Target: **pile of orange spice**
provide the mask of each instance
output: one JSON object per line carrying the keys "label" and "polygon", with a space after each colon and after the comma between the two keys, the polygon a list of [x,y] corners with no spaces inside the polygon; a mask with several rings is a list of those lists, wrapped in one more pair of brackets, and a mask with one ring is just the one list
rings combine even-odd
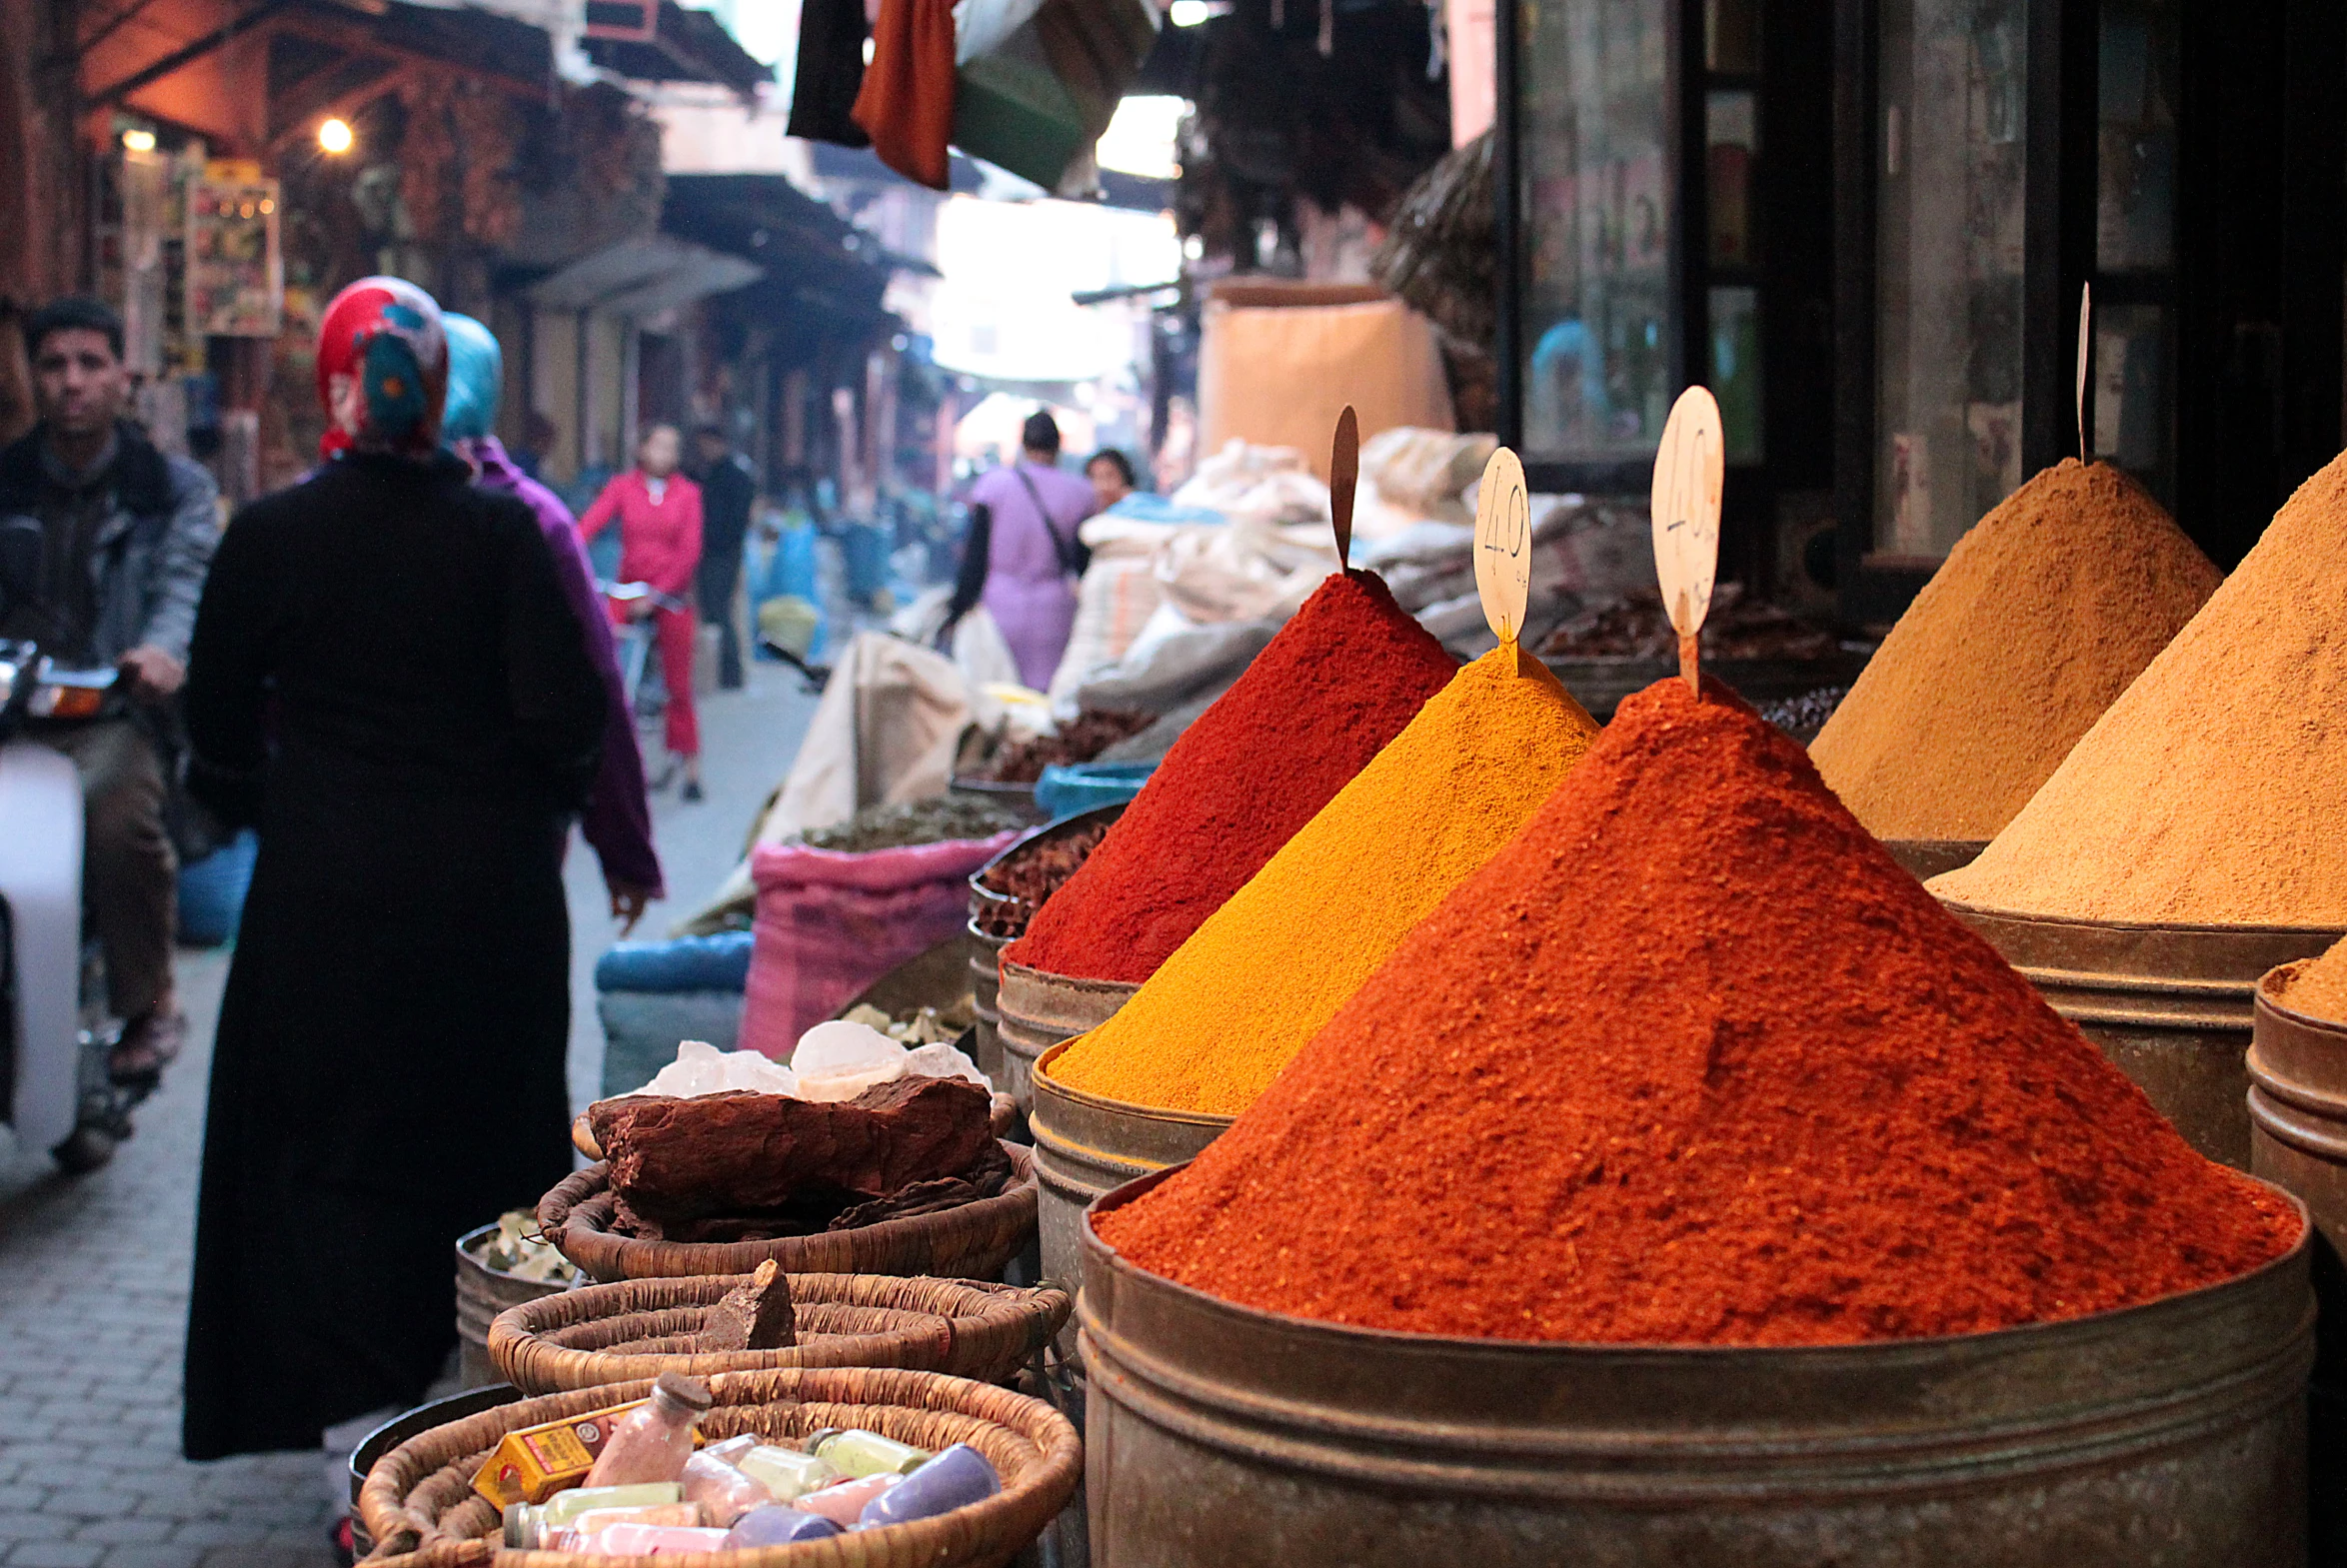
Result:
{"label": "pile of orange spice", "polygon": [[1520,832],[1419,924],[1246,1112],[1184,1172],[1096,1221],[1101,1236],[1139,1266],[1242,1305],[1367,1327],[1486,1339],[1796,1345],[1968,1333],[2091,1314],[2222,1281],[2286,1253],[2303,1228],[2289,1200],[2193,1152],[2134,1085],[1898,866],[1824,785],[1802,752],[1723,689],[1668,681],[1630,700]]}

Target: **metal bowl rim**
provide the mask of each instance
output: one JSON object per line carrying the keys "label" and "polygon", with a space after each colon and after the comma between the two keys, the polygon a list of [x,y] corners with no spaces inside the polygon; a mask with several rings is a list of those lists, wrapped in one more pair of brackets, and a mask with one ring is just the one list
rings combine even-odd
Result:
{"label": "metal bowl rim", "polygon": [[1043,1090],[1040,1085],[1049,1082],[1053,1094],[1089,1109],[1139,1119],[1192,1126],[1227,1128],[1235,1121],[1236,1115],[1185,1111],[1117,1100],[1075,1088],[1051,1077],[1047,1070],[1053,1059],[1085,1035],[1079,1034],[1056,1043],[1036,1058],[1033,1073],[1039,1097]]}
{"label": "metal bowl rim", "polygon": [[1534,1358],[1564,1353],[1650,1359],[1664,1356],[1783,1357],[1788,1365],[1856,1354],[1920,1355],[1958,1346],[2021,1345],[2020,1336],[2044,1337],[2098,1332],[2120,1318],[2220,1292],[2248,1289],[2272,1273],[2297,1265],[2310,1249],[2315,1228],[2306,1202],[2277,1183],[2236,1171],[2288,1200],[2301,1219],[2295,1244],[2256,1268],[2200,1287],[2094,1313],[1973,1333],[1789,1345],[1743,1344],[1692,1344],[1673,1342],[1482,1339],[1363,1327],[1292,1315],[1230,1301],[1150,1271],[1125,1256],[1098,1234],[1094,1222],[1097,1214],[1123,1205],[1187,1168],[1187,1160],[1136,1178],[1096,1198],[1083,1215],[1083,1245],[1098,1248],[1118,1265],[1197,1306],[1276,1329],[1418,1353],[1437,1352]]}
{"label": "metal bowl rim", "polygon": [[2100,920],[1978,905],[1935,894],[1943,907],[1956,914],[1980,916],[1985,919],[2123,932],[2137,931],[2213,935],[2249,934],[2282,936],[2327,935],[2335,940],[2347,936],[2347,927],[2315,925],[2276,925],[2241,923],[2136,922]]}
{"label": "metal bowl rim", "polygon": [[2315,961],[2312,957],[2274,966],[2258,979],[2254,994],[2254,1006],[2271,1012],[2283,1020],[2306,1029],[2347,1038],[2347,1020],[2322,1017],[2296,1009],[2275,998],[2268,986],[2273,977],[2284,969]]}

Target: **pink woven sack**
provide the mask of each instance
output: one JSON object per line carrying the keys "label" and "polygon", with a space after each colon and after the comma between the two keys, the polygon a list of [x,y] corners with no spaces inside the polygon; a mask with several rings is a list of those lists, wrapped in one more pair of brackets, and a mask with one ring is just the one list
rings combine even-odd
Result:
{"label": "pink woven sack", "polygon": [[1017,836],[1009,831],[984,839],[961,839],[863,852],[816,849],[800,844],[760,844],[751,858],[756,893],[755,938],[738,1049],[755,1049],[777,1060],[788,1060],[804,1030],[828,1018],[889,969],[961,931],[969,915],[968,877]]}

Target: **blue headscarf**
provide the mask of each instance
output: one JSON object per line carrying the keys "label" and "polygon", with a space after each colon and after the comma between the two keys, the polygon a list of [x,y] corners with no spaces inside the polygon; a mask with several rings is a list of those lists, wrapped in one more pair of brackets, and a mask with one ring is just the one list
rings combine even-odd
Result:
{"label": "blue headscarf", "polygon": [[502,351],[494,334],[478,320],[459,314],[443,313],[442,321],[447,343],[449,363],[448,389],[441,431],[443,440],[452,443],[486,437],[494,430],[502,392]]}

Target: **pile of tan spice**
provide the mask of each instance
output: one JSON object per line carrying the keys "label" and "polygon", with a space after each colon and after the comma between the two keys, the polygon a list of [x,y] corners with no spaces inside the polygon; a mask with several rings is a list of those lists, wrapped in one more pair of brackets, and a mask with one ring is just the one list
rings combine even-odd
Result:
{"label": "pile of tan spice", "polygon": [[1819,774],[1867,828],[1884,839],[1985,840],[1997,834],[2049,778],[2085,733],[2210,597],[2221,575],[2149,494],[2117,468],[2065,459],[2024,484],[1964,536],[1891,632],[1809,750]]}
{"label": "pile of tan spice", "polygon": [[2240,567],[2085,736],[2040,790],[1971,865],[1933,878],[1930,889],[1944,898],[1995,910],[2112,922],[2347,927],[2347,840],[2340,809],[2347,796],[2347,455],[2309,479],[2283,507]]}
{"label": "pile of tan spice", "polygon": [[2271,986],[2274,998],[2293,1011],[2324,1020],[2347,1023],[2347,940],[2342,940],[2314,959],[2283,967]]}

